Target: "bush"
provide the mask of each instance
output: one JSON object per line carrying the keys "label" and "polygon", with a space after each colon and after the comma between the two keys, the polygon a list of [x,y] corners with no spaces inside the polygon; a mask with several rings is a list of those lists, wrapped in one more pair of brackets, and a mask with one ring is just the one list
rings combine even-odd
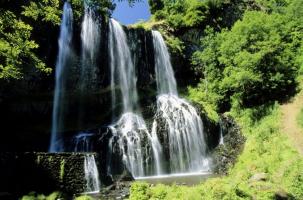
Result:
{"label": "bush", "polygon": [[46,196],[42,194],[36,194],[36,192],[30,192],[29,194],[22,197],[21,200],[56,200],[60,198],[62,198],[62,194],[59,192],[54,192],[47,196]]}
{"label": "bush", "polygon": [[132,184],[130,191],[130,199],[135,200],[146,200],[150,199],[150,188],[148,183],[142,182],[136,182]]}

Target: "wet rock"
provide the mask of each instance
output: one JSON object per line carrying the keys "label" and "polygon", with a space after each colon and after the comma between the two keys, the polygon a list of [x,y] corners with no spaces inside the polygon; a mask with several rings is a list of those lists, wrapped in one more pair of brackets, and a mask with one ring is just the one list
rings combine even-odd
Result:
{"label": "wet rock", "polygon": [[232,117],[224,115],[222,115],[221,118],[221,128],[223,132],[224,140],[224,145],[220,144],[216,147],[212,153],[213,161],[214,166],[213,171],[218,174],[227,174],[229,168],[233,166],[235,163],[239,154],[241,153],[244,147],[245,142],[246,138],[242,135],[240,127],[236,124]]}

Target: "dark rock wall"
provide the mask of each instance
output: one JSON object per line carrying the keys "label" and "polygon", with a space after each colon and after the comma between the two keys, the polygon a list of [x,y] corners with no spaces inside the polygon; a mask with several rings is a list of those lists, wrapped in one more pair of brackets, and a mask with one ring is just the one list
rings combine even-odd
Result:
{"label": "dark rock wall", "polygon": [[213,169],[214,172],[220,174],[227,174],[229,169],[236,163],[238,157],[243,150],[244,146],[246,140],[244,136],[242,135],[240,127],[237,125],[232,117],[224,115],[222,115],[221,118],[221,125],[222,131],[224,138],[224,144],[219,145],[212,151],[213,163],[214,164]]}

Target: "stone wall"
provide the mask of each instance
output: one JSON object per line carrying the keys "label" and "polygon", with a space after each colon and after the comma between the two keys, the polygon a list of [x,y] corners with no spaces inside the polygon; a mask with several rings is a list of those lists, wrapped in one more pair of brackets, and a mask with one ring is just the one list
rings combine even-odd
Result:
{"label": "stone wall", "polygon": [[[33,191],[46,194],[55,191],[61,191],[67,194],[72,194],[84,192],[86,184],[84,173],[84,157],[88,153],[57,153],[53,154],[49,153],[0,153],[0,194],[7,194],[15,199],[16,198]],[[98,159],[96,159],[97,163]]]}

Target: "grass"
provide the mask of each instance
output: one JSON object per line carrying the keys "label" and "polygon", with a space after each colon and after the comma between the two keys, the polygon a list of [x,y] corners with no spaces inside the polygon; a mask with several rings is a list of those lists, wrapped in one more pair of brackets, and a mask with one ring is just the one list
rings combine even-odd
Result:
{"label": "grass", "polygon": [[152,28],[156,26],[160,26],[163,25],[164,21],[158,21],[151,19],[148,21],[140,21],[134,24],[128,26],[131,28],[136,28],[136,29],[140,28],[146,30],[152,30]]}
{"label": "grass", "polygon": [[[233,115],[242,128],[243,134],[248,138],[243,152],[238,159],[237,163],[230,171],[228,176],[220,178],[211,179],[194,187],[158,185],[151,187],[146,183],[137,182],[132,185],[130,198],[131,200],[158,199],[206,199],[210,200],[223,199],[273,199],[277,192],[287,193],[293,199],[303,199],[303,161],[300,157],[297,151],[293,148],[288,139],[281,131],[281,111],[279,104],[274,104],[251,109],[240,110],[233,109],[230,114]],[[262,181],[254,181],[250,178],[257,173],[266,173],[266,180]]]}
{"label": "grass", "polygon": [[300,127],[303,128],[303,107],[300,111],[299,115],[297,117],[297,122]]}

